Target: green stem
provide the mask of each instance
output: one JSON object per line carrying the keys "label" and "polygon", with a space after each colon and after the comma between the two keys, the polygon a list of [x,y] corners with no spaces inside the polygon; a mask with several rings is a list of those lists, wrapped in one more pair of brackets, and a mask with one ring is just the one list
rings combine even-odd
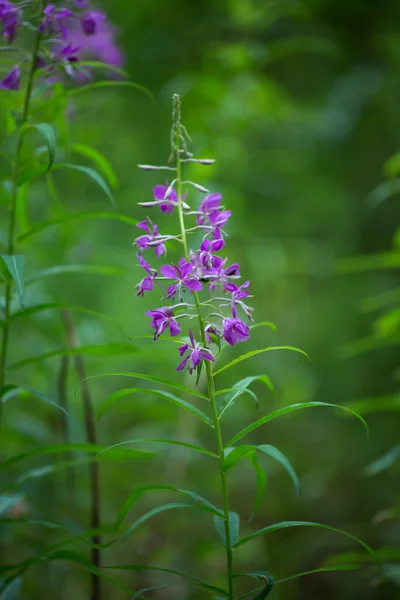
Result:
{"label": "green stem", "polygon": [[[15,248],[15,237],[16,213],[18,190],[18,175],[25,131],[24,126],[28,120],[34,77],[41,39],[41,32],[38,31],[36,35],[25,93],[21,120],[19,124],[16,151],[11,180],[11,196],[10,215],[8,232],[7,255],[13,255]],[[4,321],[0,358],[0,398],[4,387],[10,326],[10,317],[12,293],[12,279],[9,274],[6,279],[5,286]]]}
{"label": "green stem", "polygon": [[[214,426],[216,435],[220,472],[221,491],[223,502],[224,521],[226,544],[226,555],[227,569],[229,600],[233,600],[233,584],[232,571],[233,563],[231,543],[228,494],[226,475],[223,468],[224,460],[224,448],[220,423],[216,401],[214,379],[212,369],[212,363],[209,361],[205,361],[205,366],[207,379],[208,395],[210,401]],[[189,261],[189,254],[182,202],[181,152],[181,139],[182,133],[180,119],[180,101],[179,96],[174,96],[174,114],[173,133],[174,137],[173,142],[176,156],[177,190],[178,208],[180,228],[185,257]],[[193,292],[194,299],[197,312],[202,343],[206,348],[207,344],[205,329],[200,300],[197,292]]]}

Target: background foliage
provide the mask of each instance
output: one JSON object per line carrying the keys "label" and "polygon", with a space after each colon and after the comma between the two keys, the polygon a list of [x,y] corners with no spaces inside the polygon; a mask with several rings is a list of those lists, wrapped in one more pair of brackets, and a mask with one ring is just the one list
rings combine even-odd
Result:
{"label": "background foliage", "polygon": [[[296,498],[288,476],[266,458],[261,460],[268,474],[267,497],[251,528],[282,520],[316,520],[351,531],[376,548],[392,547],[389,579],[383,583],[372,565],[360,571],[317,575],[275,588],[276,600],[334,598],[397,599],[400,585],[397,473],[366,467],[391,450],[387,465],[393,470],[398,453],[398,394],[399,284],[398,176],[399,86],[400,47],[398,37],[400,9],[394,1],[207,0],[203,2],[116,0],[104,8],[118,29],[129,75],[155,93],[156,104],[132,89],[98,89],[69,99],[67,118],[58,122],[58,159],[93,166],[91,158],[81,159],[75,145],[88,143],[109,158],[119,182],[114,193],[119,212],[141,219],[136,202],[150,199],[152,186],[163,181],[156,175],[135,171],[136,163],[164,163],[169,152],[170,98],[175,90],[183,95],[184,120],[198,155],[217,157],[216,165],[201,174],[204,185],[221,192],[234,213],[230,223],[230,260],[239,261],[252,283],[256,319],[276,322],[278,333],[261,327],[253,332],[251,349],[270,344],[298,345],[312,357],[312,365],[295,353],[267,353],[239,365],[234,379],[267,372],[277,388],[274,396],[260,387],[260,415],[274,407],[302,401],[335,402],[367,411],[371,437],[369,444],[358,422],[328,410],[302,411],[254,432],[252,442],[277,444],[291,460],[301,477],[302,491]],[[139,277],[132,240],[137,235],[130,223],[93,218],[50,227],[18,245],[27,258],[26,277],[56,265],[111,265],[110,273],[57,273],[26,286],[27,307],[50,301],[82,306],[109,315],[108,321],[91,314],[71,311],[82,346],[115,344],[115,356],[86,356],[86,372],[91,375],[118,370],[171,376],[177,358],[167,343],[135,338],[150,332],[143,314],[149,302],[135,296],[134,285]],[[217,582],[224,567],[220,543],[207,516],[177,512],[161,515],[103,554],[107,564],[160,564]],[[61,523],[69,530],[78,532],[85,527],[88,504],[87,465],[47,473],[41,468],[56,463],[53,457],[41,456],[16,463],[10,472],[0,471],[1,486],[18,497],[11,516]],[[217,473],[208,468],[207,459],[165,448],[154,458],[101,462],[102,522],[113,522],[128,495],[139,485],[167,484],[194,490],[215,502]],[[66,348],[68,339],[62,315],[52,310],[14,319],[8,377],[13,383],[35,386],[59,401],[66,359],[56,355],[39,361],[29,358]],[[275,533],[237,551],[237,567],[269,570],[278,578],[317,567],[337,553],[356,549],[344,538],[314,530],[296,529]],[[160,437],[212,441],[193,419],[153,396],[129,395],[121,399],[98,423],[98,440],[105,445],[135,438]],[[92,211],[113,212],[105,193],[83,174],[60,170],[29,187],[26,212],[21,198],[19,218],[20,233],[38,223],[65,214]],[[32,397],[9,400],[3,410],[2,451],[8,456],[62,441],[61,414]],[[25,576],[25,598],[38,598],[58,592],[60,598],[84,598],[88,575],[78,566],[56,562],[32,567]],[[1,540],[7,562],[15,562],[60,539],[61,533],[39,525],[26,526],[2,524]],[[232,509],[251,516],[255,483],[250,464],[241,463],[231,481]],[[78,381],[70,371],[68,391],[72,420],[71,441],[84,442],[80,389],[73,393]],[[253,418],[251,399],[244,396],[224,422],[229,437]],[[97,410],[113,391],[132,384],[113,377],[88,382]],[[144,572],[122,575],[128,585],[137,588],[158,584],[158,576]],[[129,515],[127,525],[166,496],[145,496]],[[154,598],[203,598],[176,587],[153,594]],[[7,131],[5,111],[9,96],[1,94],[2,138]],[[231,385],[233,374],[228,371],[220,376],[222,388]],[[109,587],[107,597],[117,599],[126,595]],[[1,159],[2,176],[7,177],[6,159]],[[1,222],[7,213],[2,199]],[[113,187],[114,175],[106,173]]]}

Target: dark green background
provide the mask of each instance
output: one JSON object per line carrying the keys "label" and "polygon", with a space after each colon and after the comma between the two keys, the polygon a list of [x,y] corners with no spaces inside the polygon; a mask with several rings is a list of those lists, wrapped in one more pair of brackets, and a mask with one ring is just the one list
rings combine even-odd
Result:
{"label": "dark green background", "polygon": [[[67,148],[74,143],[88,143],[107,155],[121,181],[115,195],[119,211],[141,220],[146,212],[135,203],[151,199],[152,187],[164,178],[137,170],[136,163],[163,164],[168,158],[172,93],[182,94],[183,121],[191,135],[196,155],[216,158],[215,166],[191,168],[189,177],[222,195],[231,212],[227,251],[232,262],[240,262],[243,277],[251,279],[256,321],[274,321],[279,332],[258,328],[247,345],[227,351],[232,358],[241,352],[279,344],[297,345],[311,355],[311,364],[301,355],[283,352],[262,354],[217,378],[223,388],[250,374],[268,373],[276,386],[275,397],[259,386],[260,407],[255,414],[250,398],[243,396],[225,420],[225,440],[254,419],[281,405],[313,400],[349,405],[357,399],[393,396],[398,388],[397,347],[388,344],[375,320],[380,314],[363,311],[363,299],[397,287],[399,274],[392,268],[351,269],[350,257],[391,251],[398,224],[398,198],[393,197],[376,207],[367,196],[385,177],[384,164],[399,148],[400,112],[400,7],[397,2],[368,0],[233,0],[173,1],[115,0],[103,5],[118,30],[130,78],[154,92],[156,103],[132,89],[96,89],[69,102],[68,120],[58,157],[80,162]],[[366,466],[399,442],[398,412],[376,410],[366,416],[370,426],[369,443],[360,423],[329,409],[305,410],[265,426],[251,436],[252,443],[273,443],[286,453],[300,475],[303,491],[295,497],[288,476],[266,458],[261,460],[268,474],[267,496],[257,517],[248,525],[255,494],[254,473],[245,461],[229,475],[232,509],[242,514],[242,531],[249,532],[279,520],[314,520],[347,530],[376,548],[399,545],[399,521],[378,516],[395,504],[398,472],[366,477]],[[132,243],[138,232],[124,223],[92,220],[46,230],[18,249],[27,256],[27,275],[56,264],[111,264],[126,268],[126,276],[59,275],[27,288],[27,305],[48,301],[67,302],[102,311],[118,320],[120,326],[77,314],[73,316],[83,345],[133,340],[141,354],[85,360],[88,374],[130,370],[170,377],[191,386],[195,381],[174,372],[179,357],[173,344],[132,339],[150,331],[144,312],[159,303],[158,294],[136,299],[134,285],[141,276]],[[161,565],[223,584],[224,554],[208,514],[172,511],[145,523],[128,541],[104,551],[104,563]],[[219,480],[210,458],[164,449],[152,460],[101,463],[103,518],[106,523],[115,518],[127,496],[139,485],[166,484],[191,489],[219,504]],[[319,567],[334,554],[358,549],[350,540],[329,532],[301,528],[274,533],[236,551],[236,570],[268,570],[278,578]],[[177,437],[193,443],[215,444],[199,424],[160,400],[138,395],[124,399],[99,422],[98,436],[103,445],[141,437]],[[346,573],[315,575],[276,587],[271,596],[278,600],[397,599],[400,568],[391,560],[392,581],[382,582],[376,566]],[[21,483],[29,517],[60,522],[72,528],[85,525],[88,506],[87,469],[79,467],[73,508],[64,471]],[[60,200],[58,204],[41,179],[29,191],[29,218],[32,223],[52,218],[61,212],[110,211],[102,191],[82,175],[62,172],[53,175]],[[60,440],[59,415],[34,400],[16,400],[5,405],[3,435],[6,456]],[[63,347],[66,335],[60,317],[52,311],[14,323],[9,364]],[[87,575],[82,569],[61,562],[32,568],[27,575],[22,598],[86,598]],[[21,559],[59,537],[37,528],[17,525],[2,534],[7,563]],[[34,385],[56,398],[59,357],[9,371],[9,381]],[[135,386],[136,381],[106,379],[90,382],[96,408],[117,388]],[[75,380],[71,375],[72,439],[84,441],[79,391],[73,396]],[[127,518],[127,524],[154,505],[176,499],[154,493],[143,499]],[[205,593],[176,588],[153,593],[153,598],[204,599]],[[145,573],[124,578],[135,589],[166,581]],[[177,231],[176,218],[153,213],[162,232]],[[353,341],[373,336],[382,347],[359,353]],[[29,463],[1,476],[4,484],[27,468]],[[52,458],[31,460],[29,468],[52,463]],[[126,595],[107,587],[106,598],[122,598]],[[398,337],[399,317],[389,332]],[[201,197],[192,193],[192,203]]]}

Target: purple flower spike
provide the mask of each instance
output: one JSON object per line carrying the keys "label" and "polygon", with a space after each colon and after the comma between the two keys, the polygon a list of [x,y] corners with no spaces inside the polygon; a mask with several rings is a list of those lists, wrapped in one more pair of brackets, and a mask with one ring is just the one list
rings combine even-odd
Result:
{"label": "purple flower spike", "polygon": [[222,194],[214,193],[213,194],[207,195],[200,205],[199,209],[199,213],[196,219],[197,225],[207,225],[208,221],[209,215],[219,207],[219,204],[222,198]]}
{"label": "purple flower spike", "polygon": [[90,11],[82,18],[81,23],[82,29],[85,35],[89,36],[96,35],[98,28],[98,24],[106,20],[105,14],[98,11]]}
{"label": "purple flower spike", "polygon": [[178,199],[176,191],[172,187],[168,198],[166,198],[166,193],[168,189],[168,186],[161,185],[157,185],[153,190],[154,197],[162,212],[167,213],[172,213],[176,204],[178,203]]}
{"label": "purple flower spike", "polygon": [[249,329],[248,325],[239,319],[237,318],[225,318],[222,323],[224,330],[223,336],[227,343],[231,345],[234,345],[239,342],[243,342],[248,340],[250,336]]}
{"label": "purple flower spike", "polygon": [[137,290],[137,296],[144,296],[144,292],[153,290],[155,277],[157,276],[157,271],[151,268],[149,264],[145,261],[141,255],[137,255],[140,262],[140,266],[146,270],[147,276],[142,279],[136,286]]}
{"label": "purple flower spike", "polygon": [[167,296],[168,300],[174,297],[178,291],[181,300],[182,288],[186,287],[190,292],[202,290],[202,285],[198,278],[192,274],[193,270],[193,265],[184,259],[179,262],[179,267],[175,265],[164,265],[159,269],[163,276],[177,281],[177,283],[169,286]]}
{"label": "purple flower spike", "polygon": [[69,10],[63,8],[57,9],[54,4],[48,4],[43,12],[44,16],[42,23],[39,26],[39,31],[48,31],[55,35],[61,35],[61,39],[67,40],[69,37],[69,30],[67,26],[67,19],[72,16],[73,13]]}
{"label": "purple flower spike", "polygon": [[20,84],[20,68],[17,64],[0,82],[0,88],[4,90],[10,90],[15,91],[19,90]]}
{"label": "purple flower spike", "polygon": [[167,252],[165,244],[166,238],[158,234],[158,229],[157,225],[152,224],[152,230],[151,230],[147,221],[143,221],[139,223],[138,222],[137,226],[147,232],[148,235],[144,235],[139,237],[135,240],[137,245],[143,250],[153,247],[155,248],[156,257],[158,258]]}
{"label": "purple flower spike", "polygon": [[169,327],[171,337],[172,336],[176,336],[180,334],[181,330],[181,326],[178,322],[173,316],[173,310],[168,307],[162,307],[162,308],[151,310],[145,313],[147,316],[151,317],[151,321],[150,325],[155,328],[154,336],[154,340],[157,340],[160,335]]}
{"label": "purple flower spike", "polygon": [[11,44],[14,40],[17,34],[18,27],[20,23],[21,10],[7,0],[0,0],[0,19],[2,22],[2,35],[6,40],[8,44]]}
{"label": "purple flower spike", "polygon": [[180,356],[184,356],[184,355],[189,349],[189,352],[181,362],[178,366],[176,370],[181,371],[187,366],[190,374],[195,370],[202,360],[208,360],[214,362],[216,361],[211,351],[206,348],[196,346],[192,330],[189,330],[190,344],[185,344],[179,347],[179,352]]}

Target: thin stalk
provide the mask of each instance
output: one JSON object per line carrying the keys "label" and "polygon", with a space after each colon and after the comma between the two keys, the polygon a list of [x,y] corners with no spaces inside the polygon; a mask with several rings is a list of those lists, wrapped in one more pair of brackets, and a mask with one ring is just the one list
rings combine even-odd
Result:
{"label": "thin stalk", "polygon": [[[208,394],[211,406],[213,420],[216,436],[220,473],[221,490],[223,503],[224,521],[226,544],[226,556],[229,600],[233,600],[233,584],[232,571],[233,563],[229,514],[229,506],[226,476],[223,468],[224,460],[224,448],[220,423],[216,401],[214,380],[211,361],[205,361],[205,365],[207,381]],[[174,96],[174,116],[173,131],[176,160],[177,180],[177,192],[179,220],[183,246],[186,259],[189,260],[189,255],[182,202],[181,151],[181,146],[182,135],[180,119],[180,101],[179,96]],[[201,303],[197,292],[194,290],[193,295],[197,312],[202,343],[206,348],[207,344],[205,330],[205,326],[202,314]]]}
{"label": "thin stalk", "polygon": [[[23,144],[24,136],[24,126],[28,120],[34,77],[42,33],[38,31],[36,34],[32,56],[24,98],[23,108],[21,120],[19,124],[16,151],[12,172],[11,181],[11,195],[10,216],[8,229],[7,250],[7,255],[13,255],[15,248],[16,208],[17,204],[18,188],[18,175]],[[5,377],[7,357],[10,326],[10,319],[12,292],[12,279],[9,273],[6,278],[5,287],[4,322],[0,356],[0,396],[5,384]]]}
{"label": "thin stalk", "polygon": [[[83,357],[75,354],[74,358],[77,375],[81,384],[86,436],[88,444],[96,444],[97,440],[96,423],[91,396],[87,379]],[[90,472],[90,529],[94,530],[98,530],[101,524],[100,481],[99,465],[97,461],[92,461],[89,466]],[[69,346],[72,348],[79,348],[80,344],[77,332],[73,322],[69,310],[63,310],[63,316],[67,332]],[[95,533],[91,539],[92,544],[91,553],[91,563],[98,570],[101,566],[101,552],[99,546],[101,542],[100,535]],[[92,573],[91,578],[91,583],[90,600],[101,600],[101,581],[97,574]]]}

